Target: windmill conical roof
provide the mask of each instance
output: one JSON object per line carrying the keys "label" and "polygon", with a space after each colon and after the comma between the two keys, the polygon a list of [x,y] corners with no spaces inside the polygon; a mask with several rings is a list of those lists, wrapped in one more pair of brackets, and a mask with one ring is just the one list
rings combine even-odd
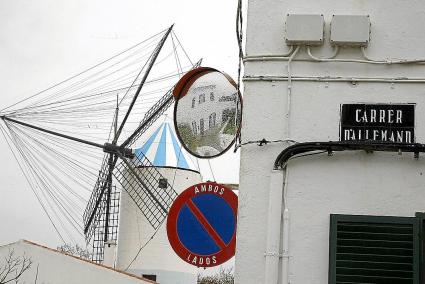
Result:
{"label": "windmill conical roof", "polygon": [[168,122],[163,122],[150,136],[144,143],[142,147],[135,149],[135,155],[139,156],[143,153],[155,167],[174,167],[198,171],[198,167],[195,163],[196,158],[190,155],[181,145],[177,138],[173,124]]}

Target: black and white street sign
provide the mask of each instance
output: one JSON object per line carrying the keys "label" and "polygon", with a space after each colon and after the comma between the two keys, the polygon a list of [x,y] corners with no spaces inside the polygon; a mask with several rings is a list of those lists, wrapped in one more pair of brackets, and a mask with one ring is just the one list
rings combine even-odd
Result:
{"label": "black and white street sign", "polygon": [[415,104],[341,104],[341,111],[340,134],[340,141],[378,141],[398,143],[415,143],[414,129],[415,123]]}

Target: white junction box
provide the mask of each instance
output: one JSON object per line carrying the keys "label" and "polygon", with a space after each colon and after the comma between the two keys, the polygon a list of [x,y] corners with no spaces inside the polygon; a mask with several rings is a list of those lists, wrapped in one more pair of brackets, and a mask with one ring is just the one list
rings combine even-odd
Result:
{"label": "white junction box", "polygon": [[286,41],[287,45],[322,45],[324,41],[324,24],[325,24],[323,15],[310,15],[288,14],[286,22]]}
{"label": "white junction box", "polygon": [[331,32],[330,37],[331,44],[335,45],[346,46],[367,46],[370,40],[370,19],[368,15],[333,15],[331,23]]}

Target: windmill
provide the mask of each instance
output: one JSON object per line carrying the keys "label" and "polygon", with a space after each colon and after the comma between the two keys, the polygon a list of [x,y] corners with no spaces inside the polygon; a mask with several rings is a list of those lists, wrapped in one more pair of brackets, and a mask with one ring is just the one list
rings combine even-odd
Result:
{"label": "windmill", "polygon": [[[15,124],[58,137],[99,148],[105,152],[97,179],[83,215],[83,226],[85,238],[87,243],[92,241],[94,250],[93,261],[102,262],[104,241],[116,240],[117,230],[116,204],[117,194],[112,183],[114,178],[125,189],[151,225],[155,229],[159,227],[165,219],[171,204],[178,194],[170,185],[163,189],[158,188],[157,182],[162,176],[145,156],[141,155],[135,156],[130,148],[134,143],[170,106],[173,102],[172,88],[167,91],[145,114],[142,120],[134,132],[127,137],[122,143],[118,143],[120,137],[123,133],[123,129],[140,93],[146,82],[149,74],[154,65],[163,46],[172,31],[173,25],[164,34],[147,61],[146,69],[121,123],[118,126],[118,108],[114,122],[114,135],[111,143],[98,143],[41,127],[4,115],[0,117],[5,122]],[[146,168],[142,175],[133,169],[137,166]],[[192,67],[199,67],[199,62]]]}

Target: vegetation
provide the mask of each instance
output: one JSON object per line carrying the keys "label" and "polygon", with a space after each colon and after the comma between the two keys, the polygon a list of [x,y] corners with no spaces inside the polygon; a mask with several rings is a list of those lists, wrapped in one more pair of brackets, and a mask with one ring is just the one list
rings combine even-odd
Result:
{"label": "vegetation", "polygon": [[219,151],[221,151],[220,141],[219,136],[220,138],[220,129],[219,125],[216,125],[216,126],[204,132],[204,135],[200,137],[199,145],[202,146],[209,146]]}
{"label": "vegetation", "polygon": [[[9,250],[8,254],[5,257],[3,262],[0,266],[0,284],[13,283],[17,284],[20,283],[20,278],[25,272],[31,268],[32,264],[32,260],[24,255],[20,256],[16,256],[14,250]],[[35,278],[37,280],[37,274]],[[37,271],[38,274],[38,268]]]}
{"label": "vegetation", "polygon": [[198,274],[198,279],[197,283],[200,284],[234,284],[234,282],[233,267],[227,268],[223,268],[221,266],[220,271],[215,274],[207,276],[204,276],[200,274]]}
{"label": "vegetation", "polygon": [[57,250],[64,253],[82,258],[82,259],[91,260],[92,258],[92,253],[77,244],[75,246],[70,244],[64,244],[58,247],[57,246]]}
{"label": "vegetation", "polygon": [[235,117],[236,113],[235,111],[230,111],[232,112],[227,113],[226,125],[223,131],[224,134],[235,135],[236,131]]}
{"label": "vegetation", "polygon": [[196,135],[193,134],[191,127],[187,124],[179,124],[178,127],[179,134],[183,141],[185,141],[187,147],[193,151],[195,151],[199,144],[199,142]]}

